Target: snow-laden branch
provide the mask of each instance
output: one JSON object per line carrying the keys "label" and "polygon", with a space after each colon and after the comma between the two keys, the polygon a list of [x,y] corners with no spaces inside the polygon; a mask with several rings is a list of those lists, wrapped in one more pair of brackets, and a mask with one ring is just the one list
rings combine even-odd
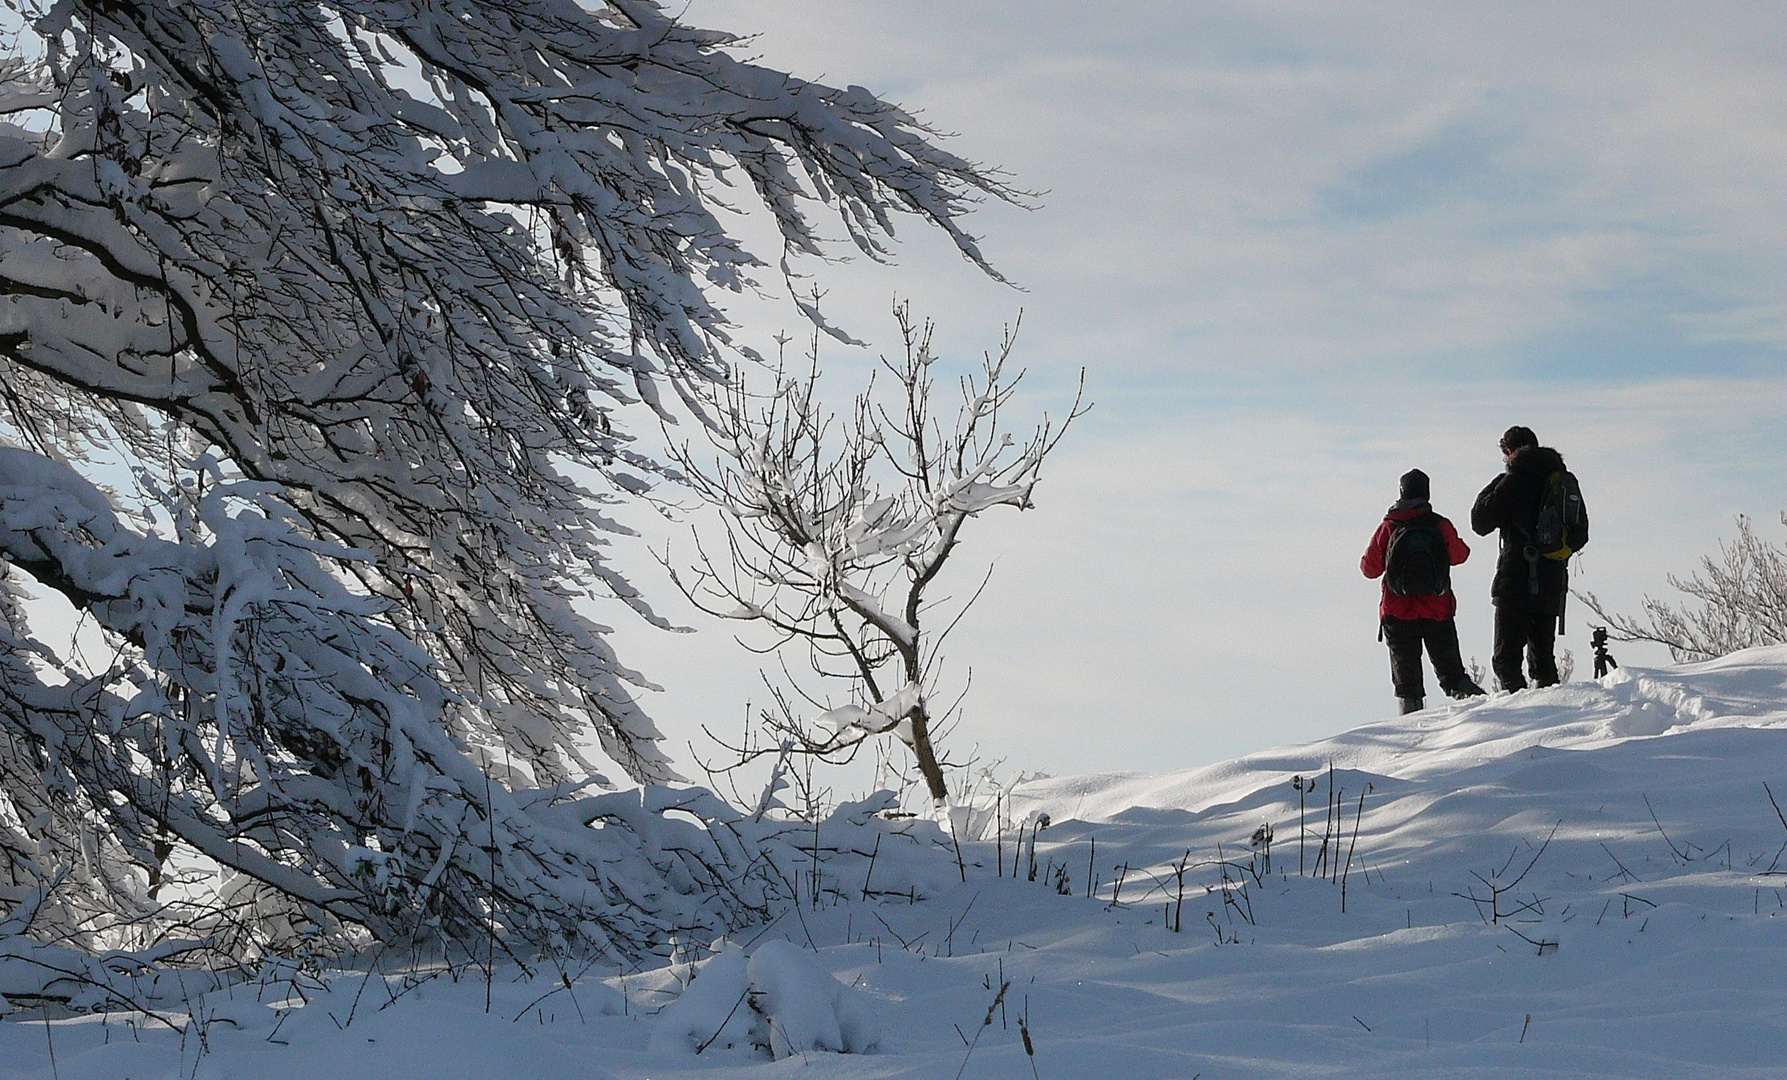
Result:
{"label": "snow-laden branch", "polygon": [[1642,602],[1643,618],[1609,613],[1592,593],[1579,594],[1596,615],[1607,622],[1614,640],[1647,641],[1666,645],[1677,662],[1711,659],[1747,648],[1787,643],[1787,550],[1758,538],[1748,516],[1737,517],[1737,538],[1728,544],[1720,542],[1720,558],[1702,557],[1700,571],[1685,578],[1669,574],[1668,582],[1697,602],[1697,606],[1677,605],[1646,596]]}
{"label": "snow-laden branch", "polygon": [[105,496],[71,469],[26,451],[0,448],[0,556],[68,598],[123,644],[117,665],[101,679],[57,685],[45,680],[15,617],[0,662],[0,724],[16,745],[28,746],[48,789],[106,820],[125,836],[167,835],[303,904],[325,925],[331,917],[366,926],[386,940],[440,934],[464,940],[486,932],[530,942],[623,954],[648,949],[677,929],[718,931],[767,906],[759,832],[709,792],[658,787],[580,795],[574,785],[517,791],[495,782],[447,727],[453,699],[433,676],[431,658],[375,618],[384,601],[350,594],[318,557],[356,558],[304,537],[260,484],[223,485],[202,498],[199,513],[211,543],[178,543],[136,532],[118,519]]}

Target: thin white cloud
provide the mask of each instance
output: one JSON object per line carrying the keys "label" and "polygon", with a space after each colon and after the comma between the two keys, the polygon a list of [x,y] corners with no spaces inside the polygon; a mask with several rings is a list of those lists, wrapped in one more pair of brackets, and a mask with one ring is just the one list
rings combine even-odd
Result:
{"label": "thin white cloud", "polygon": [[[1787,253],[1787,205],[1777,195],[1787,158],[1787,61],[1756,43],[1780,35],[1767,7],[1569,4],[1515,14],[1502,4],[1395,5],[1111,3],[1091,17],[1082,6],[1044,3],[702,2],[688,17],[764,30],[758,45],[770,61],[894,90],[944,129],[963,132],[960,149],[1010,168],[1022,182],[1050,191],[1040,214],[988,216],[989,250],[1043,304],[1072,310],[1079,324],[1146,317],[1168,335],[1196,335],[1213,352],[1254,362],[1377,364],[1519,351],[1554,334],[1619,319],[1622,306],[1677,301],[1693,311],[1758,304],[1749,283],[1777,277]],[[1483,155],[1457,176],[1423,150],[1460,137]],[[1379,201],[1369,221],[1336,209],[1335,192]]]}
{"label": "thin white cloud", "polygon": [[1787,304],[1769,304],[1752,307],[1731,309],[1709,314],[1682,313],[1674,316],[1675,320],[1689,330],[1692,340],[1705,344],[1736,343],[1761,343],[1787,349]]}

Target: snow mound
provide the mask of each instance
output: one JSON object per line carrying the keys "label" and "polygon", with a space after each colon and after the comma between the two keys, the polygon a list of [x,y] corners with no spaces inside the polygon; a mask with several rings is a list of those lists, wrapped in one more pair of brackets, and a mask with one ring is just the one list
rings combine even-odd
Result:
{"label": "snow mound", "polygon": [[648,1046],[655,1052],[680,1051],[701,1052],[712,1046],[723,1049],[752,1045],[754,1036],[751,1011],[745,1006],[750,987],[745,952],[735,944],[721,941],[719,953],[696,966],[689,986],[659,1012]]}
{"label": "snow mound", "polygon": [[768,1033],[772,1055],[778,1059],[811,1049],[845,1053],[866,1053],[876,1049],[882,1036],[869,996],[836,980],[814,953],[805,951],[787,941],[776,940],[764,943],[751,958],[747,968]]}
{"label": "snow mound", "polygon": [[815,953],[783,940],[769,940],[748,957],[736,944],[722,943],[717,954],[700,965],[687,989],[660,1012],[648,1045],[653,1051],[704,1051],[711,1047],[726,1049],[748,1046],[767,1049],[776,1060],[804,1052],[869,1053],[882,1041],[880,1027],[869,996],[838,981]]}
{"label": "snow mound", "polygon": [[1445,703],[1423,711],[1357,728],[1325,740],[1267,750],[1215,765],[1168,773],[1120,773],[1052,778],[1024,784],[1014,797],[1016,812],[1045,810],[1057,820],[1108,821],[1140,808],[1168,808],[1198,811],[1243,800],[1267,783],[1278,784],[1293,775],[1312,776],[1332,766],[1387,778],[1439,780],[1531,749],[1592,750],[1613,748],[1631,740],[1702,733],[1722,729],[1787,730],[1787,647],[1763,647],[1706,662],[1665,669],[1620,668],[1603,679]]}

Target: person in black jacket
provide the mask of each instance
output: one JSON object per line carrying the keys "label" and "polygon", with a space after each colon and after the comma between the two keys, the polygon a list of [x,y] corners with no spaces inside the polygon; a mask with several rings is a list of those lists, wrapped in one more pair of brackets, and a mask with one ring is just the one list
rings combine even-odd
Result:
{"label": "person in black jacket", "polygon": [[[1548,477],[1566,468],[1556,449],[1540,446],[1532,429],[1517,425],[1506,430],[1500,442],[1506,471],[1488,484],[1479,495],[1471,512],[1471,527],[1479,536],[1500,529],[1500,551],[1491,590],[1495,611],[1492,668],[1503,689],[1511,691],[1527,687],[1522,674],[1522,653],[1535,685],[1545,687],[1560,681],[1555,656],[1555,634],[1569,586],[1565,562],[1536,556],[1531,546]],[[1581,536],[1586,541],[1587,515],[1582,512]]]}

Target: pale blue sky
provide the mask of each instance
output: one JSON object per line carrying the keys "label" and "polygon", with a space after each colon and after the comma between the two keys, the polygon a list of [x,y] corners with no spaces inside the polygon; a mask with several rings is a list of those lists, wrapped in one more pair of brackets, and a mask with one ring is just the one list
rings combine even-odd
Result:
{"label": "pale blue sky", "polygon": [[[891,333],[884,311],[895,291],[941,323],[940,341],[965,356],[988,346],[1021,306],[1033,408],[1058,409],[1082,365],[1096,406],[1045,473],[1035,513],[989,517],[967,536],[964,558],[998,562],[992,587],[950,652],[976,673],[963,733],[1014,766],[1061,772],[1186,766],[1339,730],[1383,716],[1393,704],[1374,622],[1376,586],[1358,577],[1357,557],[1407,467],[1431,472],[1438,509],[1458,519],[1499,465],[1494,439],[1511,422],[1531,424],[1580,474],[1596,529],[1579,580],[1627,609],[1732,531],[1732,514],[1751,513],[1778,540],[1787,444],[1787,31],[1774,5],[957,2],[930,0],[694,0],[689,22],[758,34],[751,50],[766,62],[835,84],[858,83],[922,112],[960,154],[1007,168],[1020,186],[1046,192],[1033,212],[994,205],[973,222],[991,259],[1025,291],[987,281],[917,223],[904,224],[896,266],[815,266],[830,312],[884,349]],[[719,630],[671,640],[614,618],[624,656],[668,688],[647,703],[678,744],[704,721],[735,729],[754,669]],[[1487,659],[1490,543],[1459,573],[1465,652]],[[796,326],[786,306],[740,300],[735,314],[757,340]],[[1565,644],[1587,653],[1581,617]],[[837,370],[864,362],[836,349]]]}

